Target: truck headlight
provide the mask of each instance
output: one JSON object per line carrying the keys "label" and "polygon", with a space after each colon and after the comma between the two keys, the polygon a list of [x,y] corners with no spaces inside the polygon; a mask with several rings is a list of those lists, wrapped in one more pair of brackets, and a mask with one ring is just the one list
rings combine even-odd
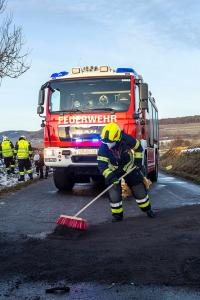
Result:
{"label": "truck headlight", "polygon": [[46,157],[51,156],[56,156],[55,150],[50,148],[48,148],[44,150],[45,154]]}

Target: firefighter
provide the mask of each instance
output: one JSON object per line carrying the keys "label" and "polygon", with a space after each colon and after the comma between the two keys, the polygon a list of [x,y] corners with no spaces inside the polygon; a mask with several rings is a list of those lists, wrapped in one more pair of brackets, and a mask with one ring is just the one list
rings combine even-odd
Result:
{"label": "firefighter", "polygon": [[8,174],[12,173],[13,174],[15,173],[14,168],[15,168],[14,151],[14,146],[13,144],[8,137],[4,136],[3,139],[2,143],[0,145],[0,156],[3,158],[7,173]]}
{"label": "firefighter", "polygon": [[101,135],[102,144],[99,149],[97,157],[98,167],[101,173],[104,177],[107,185],[114,184],[114,185],[109,191],[109,197],[111,210],[114,222],[123,220],[123,212],[121,190],[121,185],[118,178],[123,175],[135,166],[135,169],[125,177],[125,181],[132,192],[140,209],[147,214],[147,216],[151,218],[155,217],[155,213],[152,211],[150,202],[146,188],[143,182],[144,177],[141,171],[142,165],[142,155],[143,149],[139,140],[136,139],[120,130],[120,127],[115,123],[108,123],[103,129]]}
{"label": "firefighter", "polygon": [[[49,167],[44,164],[44,156],[43,151],[39,150],[40,151],[35,154],[33,159],[35,163],[36,169],[37,176],[38,175],[40,175],[39,179],[43,179],[43,178],[47,179],[48,177]],[[45,175],[44,173],[45,170]]]}
{"label": "firefighter", "polygon": [[21,135],[15,146],[15,150],[14,150],[16,157],[18,161],[19,175],[20,175],[18,181],[24,181],[25,179],[25,173],[28,173],[30,179],[33,179],[32,169],[31,162],[32,153],[33,153],[31,145],[24,135]]}
{"label": "firefighter", "polygon": [[33,158],[34,163],[36,168],[36,174],[39,175],[39,164],[40,156],[38,150],[37,150],[34,155]]}

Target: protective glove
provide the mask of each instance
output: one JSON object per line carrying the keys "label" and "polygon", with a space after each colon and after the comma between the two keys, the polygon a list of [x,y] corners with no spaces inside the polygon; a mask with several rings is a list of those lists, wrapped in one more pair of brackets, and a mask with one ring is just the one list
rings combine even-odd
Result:
{"label": "protective glove", "polygon": [[119,180],[117,179],[116,179],[112,182],[114,185],[115,186],[119,184]]}
{"label": "protective glove", "polygon": [[115,176],[108,176],[108,178],[106,178],[106,184],[109,185],[114,184],[114,186],[117,186],[119,183],[119,181],[117,177]]}

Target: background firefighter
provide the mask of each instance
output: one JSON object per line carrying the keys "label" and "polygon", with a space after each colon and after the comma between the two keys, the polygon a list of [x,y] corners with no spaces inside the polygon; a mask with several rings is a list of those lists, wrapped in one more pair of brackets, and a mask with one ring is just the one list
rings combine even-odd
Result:
{"label": "background firefighter", "polygon": [[154,217],[155,215],[151,208],[149,197],[147,191],[143,182],[144,177],[141,171],[142,165],[142,155],[143,149],[139,140],[136,139],[131,136],[124,133],[116,123],[109,123],[103,128],[101,136],[102,143],[99,149],[97,159],[100,172],[105,178],[106,184],[110,185],[110,184],[114,183],[114,187],[109,190],[109,195],[111,210],[113,218],[113,221],[119,221],[123,220],[123,212],[121,186],[118,178],[129,170],[135,166],[135,169],[129,174],[125,178],[125,180],[132,192],[140,209],[144,212],[146,212],[148,217]]}
{"label": "background firefighter", "polygon": [[32,156],[33,151],[30,143],[26,138],[26,137],[22,135],[17,142],[15,146],[15,150],[14,150],[16,157],[18,161],[19,175],[20,175],[18,181],[24,181],[25,179],[25,172],[27,172],[29,176],[30,179],[33,179],[32,169],[31,165],[31,161],[30,159]]}
{"label": "background firefighter", "polygon": [[15,163],[14,156],[14,146],[10,139],[4,135],[2,143],[0,143],[0,157],[3,158],[7,173],[8,174],[12,173],[14,174]]}
{"label": "background firefighter", "polygon": [[44,164],[44,154],[42,150],[38,150],[40,151],[37,151],[33,158],[36,168],[36,172],[40,177],[38,178],[43,179],[43,178],[47,179],[49,170],[49,167]]}

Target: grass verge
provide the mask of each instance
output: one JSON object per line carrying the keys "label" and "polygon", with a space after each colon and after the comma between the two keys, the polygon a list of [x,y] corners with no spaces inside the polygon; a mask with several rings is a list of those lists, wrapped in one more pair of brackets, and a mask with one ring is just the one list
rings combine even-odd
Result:
{"label": "grass verge", "polygon": [[200,153],[191,153],[189,154],[181,153],[181,151],[177,149],[171,149],[165,153],[160,159],[160,169],[165,172],[169,174],[176,175],[183,178],[190,180],[196,183],[200,184]]}

